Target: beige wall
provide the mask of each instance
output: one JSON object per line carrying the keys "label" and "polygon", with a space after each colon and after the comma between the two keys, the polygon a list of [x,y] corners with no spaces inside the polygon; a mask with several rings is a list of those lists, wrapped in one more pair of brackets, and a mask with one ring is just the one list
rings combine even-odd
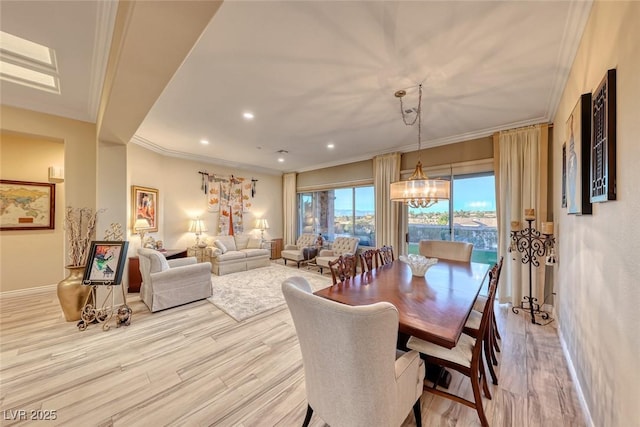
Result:
{"label": "beige wall", "polygon": [[489,159],[493,158],[493,138],[490,136],[486,137],[447,145],[424,149],[419,152],[415,151],[402,154],[401,162],[401,170],[413,170],[420,159],[425,169],[434,166],[447,165],[477,160]]}
{"label": "beige wall", "polygon": [[[195,244],[195,235],[188,232],[190,219],[198,216],[206,222],[209,231],[201,239],[217,235],[218,214],[206,211],[206,197],[201,188],[201,177],[198,171],[205,171],[219,175],[232,175],[248,179],[257,178],[256,194],[253,200],[253,209],[245,216],[245,232],[259,237],[260,232],[253,229],[254,219],[263,217],[267,219],[271,229],[265,231],[265,238],[281,238],[283,234],[282,213],[282,179],[280,175],[270,175],[235,169],[189,160],[163,156],[134,144],[128,146],[128,157],[130,180],[128,184],[156,188],[159,192],[159,231],[151,234],[156,240],[163,240],[166,248],[186,248]],[[139,248],[139,239],[137,235],[131,238],[130,253]]]}
{"label": "beige wall", "polygon": [[[52,284],[60,280],[64,271],[64,213],[65,187],[64,182],[55,184],[55,230],[28,230],[2,231],[0,235],[0,292]],[[2,132],[0,136],[0,178],[10,180],[49,183],[48,170],[49,166],[64,167],[64,146],[62,142],[38,137]]]}
{"label": "beige wall", "polygon": [[566,120],[581,94],[594,91],[609,68],[617,68],[617,201],[593,204],[593,215],[567,215],[566,208],[560,207],[561,173],[554,174],[554,220],[558,225],[559,255],[555,273],[555,286],[557,294],[556,313],[563,341],[576,373],[594,424],[602,427],[640,425],[638,406],[640,399],[640,371],[637,367],[640,345],[638,306],[640,299],[640,239],[638,220],[640,209],[640,170],[638,164],[640,154],[640,2],[595,2],[554,120],[553,165],[557,172],[561,170],[561,147],[566,138]]}
{"label": "beige wall", "polygon": [[[96,208],[96,129],[94,124],[59,117],[2,105],[0,109],[2,120],[0,128],[4,132],[23,135],[35,140],[54,140],[63,142],[65,177],[64,186],[64,191],[56,197],[56,205],[63,208],[67,206]],[[64,268],[67,260],[64,247],[59,244],[48,248],[48,256],[57,260],[52,266],[50,273],[46,277],[41,275],[40,268],[37,263],[35,248],[43,245],[29,246],[26,251],[21,240],[9,239],[10,234],[3,231],[1,235],[2,241],[2,290],[13,290],[53,284],[63,279],[66,275]],[[48,168],[48,158],[40,159],[37,152],[32,158],[22,155],[10,166],[18,170],[28,170],[33,162],[40,162]],[[56,233],[62,231],[64,214],[56,215]],[[45,170],[43,178],[46,182],[49,170]],[[27,268],[17,268],[24,265]],[[5,175],[3,164],[3,178]]]}

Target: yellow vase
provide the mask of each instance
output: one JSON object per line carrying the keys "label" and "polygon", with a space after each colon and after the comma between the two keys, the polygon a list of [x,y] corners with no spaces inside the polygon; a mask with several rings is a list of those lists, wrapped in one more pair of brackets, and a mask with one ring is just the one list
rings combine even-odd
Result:
{"label": "yellow vase", "polygon": [[69,271],[69,275],[57,284],[57,294],[63,313],[67,322],[81,320],[81,313],[88,295],[91,290],[91,286],[86,286],[82,284],[85,266],[66,266],[65,268]]}

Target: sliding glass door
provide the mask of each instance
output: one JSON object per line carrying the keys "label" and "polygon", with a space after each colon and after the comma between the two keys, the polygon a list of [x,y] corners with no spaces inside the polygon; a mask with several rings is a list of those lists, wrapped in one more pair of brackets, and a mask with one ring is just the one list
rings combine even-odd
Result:
{"label": "sliding glass door", "polygon": [[457,175],[452,176],[451,200],[440,202],[430,208],[424,209],[408,208],[407,215],[407,222],[408,226],[407,235],[408,253],[418,253],[418,244],[421,239],[463,241],[473,243],[474,247],[472,258],[473,262],[495,263],[497,259],[497,226],[495,188],[495,177],[492,173],[484,173]]}

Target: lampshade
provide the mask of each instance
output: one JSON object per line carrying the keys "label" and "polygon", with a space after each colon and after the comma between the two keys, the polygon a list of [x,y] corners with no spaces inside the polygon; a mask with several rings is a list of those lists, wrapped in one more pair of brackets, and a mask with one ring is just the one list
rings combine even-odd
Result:
{"label": "lampshade", "polygon": [[269,225],[267,220],[265,219],[260,219],[256,220],[256,226],[255,228],[262,230],[264,230],[269,229]]}
{"label": "lampshade", "polygon": [[[407,180],[403,180],[396,182],[390,184],[390,197],[391,201],[400,202],[404,203],[413,208],[426,208],[432,206],[441,200],[448,200],[450,197],[450,182],[446,180],[434,179],[430,179],[423,173],[421,160],[419,160],[413,173]],[[410,126],[417,122],[418,126],[418,150],[420,153],[421,143],[421,114],[422,84],[418,85],[419,93],[418,107],[413,109],[405,110],[401,99],[406,95],[406,91],[400,90],[395,93],[395,96],[400,99],[400,108],[404,123]],[[408,122],[405,115],[413,112],[417,115],[412,121]]]}
{"label": "lampshade", "polygon": [[135,232],[139,231],[140,230],[145,230],[151,228],[150,224],[148,220],[143,218],[137,218],[135,222],[133,228]]}
{"label": "lampshade", "polygon": [[208,230],[204,221],[198,218],[196,218],[192,220],[189,228],[189,232],[192,232],[198,235],[202,234],[204,232],[208,231]]}

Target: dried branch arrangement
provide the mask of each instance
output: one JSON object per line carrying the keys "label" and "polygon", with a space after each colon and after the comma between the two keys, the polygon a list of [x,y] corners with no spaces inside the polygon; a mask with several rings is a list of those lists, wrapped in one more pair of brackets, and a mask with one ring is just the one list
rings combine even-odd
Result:
{"label": "dried branch arrangement", "polygon": [[69,265],[74,266],[82,266],[86,264],[91,242],[95,236],[95,227],[98,214],[101,210],[95,212],[90,208],[77,208],[67,207],[65,214],[65,227],[69,244],[68,253]]}

